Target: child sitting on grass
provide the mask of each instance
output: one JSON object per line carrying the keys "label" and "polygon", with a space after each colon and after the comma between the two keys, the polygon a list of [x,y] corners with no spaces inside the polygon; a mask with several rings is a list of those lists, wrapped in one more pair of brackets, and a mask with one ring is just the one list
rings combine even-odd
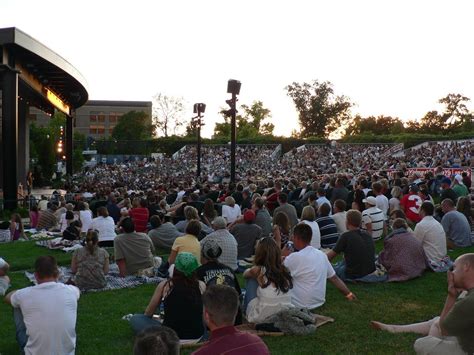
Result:
{"label": "child sitting on grass", "polygon": [[10,278],[6,275],[9,269],[9,264],[2,258],[0,258],[0,296],[4,296],[6,292],[10,285]]}

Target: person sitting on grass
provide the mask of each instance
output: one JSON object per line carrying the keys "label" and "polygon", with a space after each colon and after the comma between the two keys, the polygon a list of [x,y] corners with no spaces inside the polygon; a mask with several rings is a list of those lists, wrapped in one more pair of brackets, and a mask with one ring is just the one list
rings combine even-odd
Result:
{"label": "person sitting on grass", "polygon": [[51,256],[39,256],[35,262],[35,277],[37,285],[10,292],[5,298],[5,302],[12,305],[17,339],[21,352],[27,354],[66,354],[71,355],[75,354],[77,306],[80,293],[78,287],[57,282],[59,272],[55,258]]}
{"label": "person sitting on grass", "polygon": [[254,260],[254,266],[246,270],[243,275],[246,280],[246,290],[243,309],[246,312],[247,320],[252,323],[262,323],[269,317],[277,313],[283,309],[292,308],[290,291],[293,286],[292,282],[292,278],[287,268],[282,264],[281,257],[281,249],[272,238],[262,238],[258,244]]}
{"label": "person sitting on grass", "polygon": [[119,268],[120,277],[124,277],[127,275],[134,275],[151,274],[153,268],[158,261],[154,257],[154,251],[155,251],[153,243],[147,235],[142,233],[136,233],[134,223],[130,217],[125,217],[120,223],[120,227],[123,233],[118,235],[114,240],[114,253],[116,262]]}
{"label": "person sitting on grass", "polygon": [[235,354],[258,355],[265,355],[270,353],[266,345],[258,336],[237,330],[234,326],[236,316],[239,305],[239,300],[237,292],[231,287],[224,285],[211,285],[204,293],[202,297],[204,308],[204,319],[211,332],[210,341],[191,354],[195,355],[216,354]]}
{"label": "person sitting on grass", "polygon": [[[203,281],[208,288],[211,285],[226,285],[235,288],[239,296],[241,293],[241,289],[237,278],[233,270],[225,265],[218,262],[218,259],[222,252],[222,250],[215,240],[206,240],[201,247],[201,266],[196,270],[196,274],[199,280]],[[240,306],[236,319],[236,325],[241,324],[242,322],[242,314]]]}
{"label": "person sitting on grass", "polygon": [[293,286],[291,298],[292,304],[298,308],[313,309],[321,306],[325,303],[326,291],[326,284],[328,279],[349,301],[355,299],[354,295],[336,274],[331,264],[325,254],[311,245],[312,231],[310,226],[301,223],[295,226],[293,233],[293,239],[294,247],[297,251],[290,254],[290,250],[286,247],[283,250],[284,260],[284,264],[290,272],[293,279]]}
{"label": "person sitting on grass", "polygon": [[74,251],[71,263],[71,269],[73,274],[75,274],[74,284],[82,290],[95,289],[100,289],[105,287],[107,283],[105,276],[109,271],[109,254],[105,249],[99,248],[98,243],[99,239],[98,232],[90,230],[86,235],[85,246],[82,248]]}
{"label": "person sitting on grass", "polygon": [[444,214],[442,218],[441,223],[446,234],[448,248],[452,249],[465,247],[469,247],[472,245],[471,238],[471,227],[468,220],[465,215],[457,211],[454,203],[451,199],[446,199],[441,202],[441,207]]}
{"label": "person sitting on grass", "polygon": [[5,294],[7,290],[10,286],[10,279],[7,275],[7,273],[10,267],[8,263],[2,258],[0,258],[0,296],[6,295]]}
{"label": "person sitting on grass", "polygon": [[174,330],[165,326],[155,326],[148,328],[138,334],[135,340],[133,351],[133,355],[179,355],[180,351],[180,344],[178,336]]}
{"label": "person sitting on grass", "polygon": [[[393,333],[401,333],[406,332],[424,335],[425,336],[415,341],[414,348],[417,354],[447,354],[451,355],[474,354],[474,319],[473,315],[474,311],[474,253],[468,253],[457,258],[448,274],[448,293],[445,304],[440,316],[425,322],[405,325],[395,325],[380,323],[382,322],[372,321],[372,325],[375,329],[384,330]],[[463,298],[459,297],[463,290],[467,292]]]}
{"label": "person sitting on grass", "polygon": [[343,280],[352,280],[362,278],[372,273],[376,270],[375,263],[375,246],[372,237],[366,231],[359,229],[362,222],[362,214],[356,210],[349,210],[346,215],[346,224],[348,231],[342,234],[339,238],[335,246],[332,250],[328,251],[327,256],[330,261],[334,259],[339,253],[344,253],[344,260],[337,264],[335,267],[336,274]]}
{"label": "person sitting on grass", "polygon": [[170,222],[163,222],[159,215],[154,215],[150,217],[151,230],[148,233],[148,235],[153,242],[156,248],[160,248],[164,249],[169,250],[171,249],[176,239],[177,238],[184,235],[184,233],[178,231],[175,225]]}
{"label": "person sitting on grass", "polygon": [[21,217],[18,213],[15,213],[11,215],[10,224],[10,229],[11,241],[16,241],[20,239],[21,238],[25,240],[26,236],[24,232],[24,227],[22,222]]}
{"label": "person sitting on grass", "polygon": [[[195,272],[199,265],[193,254],[186,252],[182,252],[177,255],[172,277],[159,283],[144,313],[145,314],[137,314],[131,317],[130,322],[132,328],[136,334],[152,326],[158,326],[163,325],[172,328],[177,334],[180,339],[199,339],[204,333],[202,301],[201,295],[206,289],[205,284],[197,279]],[[153,316],[163,301],[164,309],[164,315],[160,320]]]}
{"label": "person sitting on grass", "polygon": [[80,220],[74,220],[76,221],[72,221],[62,234],[63,238],[62,239],[71,241],[75,240],[79,240],[81,237],[81,232],[82,224]]}
{"label": "person sitting on grass", "polygon": [[237,270],[238,264],[237,262],[238,248],[237,242],[233,235],[227,230],[226,225],[226,220],[222,217],[217,217],[213,220],[212,225],[215,231],[211,233],[201,240],[201,245],[207,240],[215,240],[222,249],[222,253],[219,258],[219,262],[228,266],[233,270]]}
{"label": "person sitting on grass", "polygon": [[385,267],[388,273],[388,281],[406,281],[421,276],[428,266],[428,261],[424,252],[421,242],[415,238],[412,232],[408,231],[408,226],[406,220],[398,218],[393,221],[392,226],[393,231],[384,239],[384,248],[380,253],[378,257],[378,262]]}

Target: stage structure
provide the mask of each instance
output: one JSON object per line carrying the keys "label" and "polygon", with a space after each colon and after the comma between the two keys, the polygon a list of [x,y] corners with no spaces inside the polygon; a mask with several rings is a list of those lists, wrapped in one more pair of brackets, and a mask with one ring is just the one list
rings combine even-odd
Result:
{"label": "stage structure", "polygon": [[47,47],[27,34],[16,28],[2,28],[0,32],[0,77],[1,105],[0,116],[1,120],[0,171],[0,184],[3,188],[4,208],[11,210],[17,207],[17,188],[19,183],[25,184],[25,180],[29,165],[29,128],[28,115],[29,107],[32,106],[52,115],[55,109],[64,113],[67,118],[65,144],[66,168],[67,174],[72,174],[73,132],[75,110],[85,104],[88,99],[87,83],[82,75],[70,63]]}

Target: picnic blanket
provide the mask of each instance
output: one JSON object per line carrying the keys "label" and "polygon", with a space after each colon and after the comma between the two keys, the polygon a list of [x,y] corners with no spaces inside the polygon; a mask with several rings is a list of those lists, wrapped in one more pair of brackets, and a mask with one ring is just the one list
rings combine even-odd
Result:
{"label": "picnic blanket", "polygon": [[31,229],[29,230],[25,230],[25,232],[29,234],[28,239],[38,240],[45,239],[49,239],[53,238],[62,237],[62,233],[58,232],[40,231],[36,231],[35,229]]}
{"label": "picnic blanket", "polygon": [[[82,292],[98,292],[110,290],[114,290],[126,288],[133,288],[138,286],[142,284],[157,284],[163,280],[162,278],[158,277],[133,276],[119,277],[119,270],[117,264],[113,263],[115,264],[110,264],[109,271],[110,272],[106,275],[107,285],[105,288],[88,290]],[[64,283],[68,281],[73,275],[69,267],[59,267],[59,277],[58,281]],[[33,273],[25,271],[25,275],[31,282],[35,284],[37,283]]]}
{"label": "picnic blanket", "polygon": [[45,247],[52,250],[61,250],[65,252],[73,252],[74,250],[82,248],[82,246],[81,241],[77,240],[73,241],[62,239],[62,237],[46,240],[40,240],[36,242],[36,245],[43,247]]}

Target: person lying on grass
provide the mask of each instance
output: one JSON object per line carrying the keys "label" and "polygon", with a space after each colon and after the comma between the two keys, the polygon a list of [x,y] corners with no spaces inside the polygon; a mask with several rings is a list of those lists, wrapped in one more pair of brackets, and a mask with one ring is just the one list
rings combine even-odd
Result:
{"label": "person lying on grass", "polygon": [[[452,355],[463,354],[474,354],[474,253],[470,253],[462,255],[456,259],[450,271],[448,271],[448,293],[445,304],[440,316],[428,321],[420,323],[405,325],[395,325],[380,323],[382,322],[372,321],[372,327],[376,329],[383,330],[393,333],[398,333],[407,332],[420,334],[426,336],[417,340],[414,345],[415,351],[419,354],[448,354]],[[463,297],[458,298],[463,291],[467,291],[467,294]]]}

